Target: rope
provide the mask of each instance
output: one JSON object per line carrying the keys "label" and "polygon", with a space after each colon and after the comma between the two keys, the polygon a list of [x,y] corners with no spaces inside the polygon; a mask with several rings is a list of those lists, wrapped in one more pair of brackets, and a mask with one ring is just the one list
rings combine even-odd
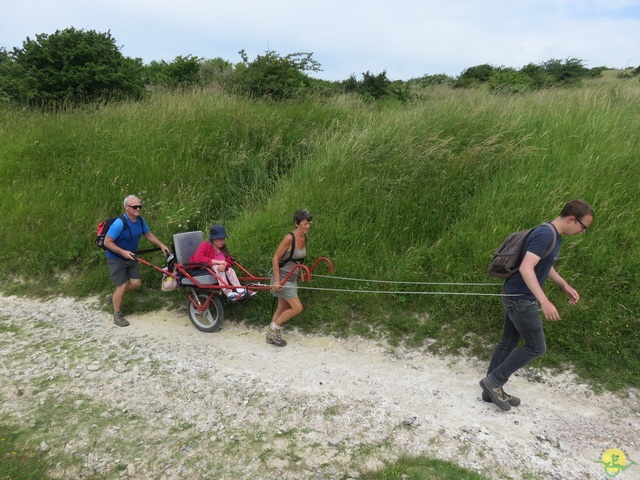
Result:
{"label": "rope", "polygon": [[462,286],[501,286],[501,283],[475,283],[453,282],[412,282],[406,281],[384,280],[361,279],[355,278],[343,277],[328,275],[322,275],[314,274],[313,277],[352,281],[375,283],[392,283],[401,284],[424,285],[439,285]]}
{"label": "rope", "polygon": [[316,290],[338,292],[363,293],[386,294],[422,295],[444,295],[477,296],[520,296],[516,295],[497,293],[486,293],[464,292],[433,292],[411,291],[394,291],[372,290],[335,289],[333,288],[311,287],[305,287],[298,285],[298,289],[312,290]]}
{"label": "rope", "polygon": [[[307,287],[298,285],[298,289],[324,291],[336,292],[359,293],[387,294],[406,295],[447,295],[470,296],[505,296],[507,297],[520,296],[520,294],[489,293],[463,292],[440,292],[418,291],[395,291],[373,290],[343,289],[316,287]],[[248,287],[255,286],[273,288],[269,285],[259,283],[247,284]]]}

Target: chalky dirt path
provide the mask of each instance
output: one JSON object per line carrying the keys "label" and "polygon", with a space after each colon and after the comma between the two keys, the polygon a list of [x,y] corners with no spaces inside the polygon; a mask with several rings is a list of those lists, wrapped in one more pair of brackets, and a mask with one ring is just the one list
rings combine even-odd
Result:
{"label": "chalky dirt path", "polygon": [[263,330],[251,329],[235,322],[226,322],[219,333],[207,334],[196,331],[183,311],[128,316],[132,326],[118,329],[96,299],[84,302],[59,297],[45,301],[0,296],[0,412],[3,422],[34,429],[36,445],[53,463],[51,473],[60,478],[86,478],[99,473],[103,478],[172,479],[354,479],[402,455],[427,455],[456,462],[491,479],[609,479],[598,460],[611,448],[621,449],[630,460],[639,462],[617,475],[618,480],[640,479],[640,394],[631,390],[624,398],[606,393],[597,395],[569,374],[516,375],[507,389],[523,399],[522,405],[506,413],[481,401],[478,381],[484,374],[485,362],[472,359],[434,356],[426,351],[394,349],[368,340],[302,335],[293,329],[284,334],[290,345],[280,349],[265,343]]}

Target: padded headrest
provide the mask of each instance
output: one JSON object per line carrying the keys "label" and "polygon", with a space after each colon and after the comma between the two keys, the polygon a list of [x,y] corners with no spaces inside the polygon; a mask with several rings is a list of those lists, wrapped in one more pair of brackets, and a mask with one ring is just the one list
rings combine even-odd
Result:
{"label": "padded headrest", "polygon": [[187,263],[189,259],[195,252],[198,247],[204,240],[203,232],[199,231],[195,231],[193,232],[187,232],[175,234],[173,236],[173,240],[176,256],[176,262],[180,264]]}

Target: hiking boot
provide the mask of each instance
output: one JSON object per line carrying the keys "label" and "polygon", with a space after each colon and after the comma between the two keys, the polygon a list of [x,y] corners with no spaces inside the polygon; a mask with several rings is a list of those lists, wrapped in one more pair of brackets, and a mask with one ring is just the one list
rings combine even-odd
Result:
{"label": "hiking boot", "polygon": [[113,294],[106,294],[105,297],[106,301],[111,305],[113,305]]}
{"label": "hiking boot", "polygon": [[479,384],[483,390],[483,392],[487,394],[492,402],[493,403],[500,408],[505,411],[511,410],[511,405],[509,404],[502,388],[497,386],[487,377],[486,377],[480,381]]}
{"label": "hiking boot", "polygon": [[114,324],[120,327],[125,327],[130,325],[130,324],[125,318],[122,312],[117,312],[115,313],[114,314]]}
{"label": "hiking boot", "polygon": [[281,329],[273,329],[269,326],[266,336],[266,343],[272,344],[276,346],[283,347],[287,345],[287,342],[281,338]]}
{"label": "hiking boot", "polygon": [[[509,404],[513,407],[515,407],[519,406],[521,402],[520,398],[508,394],[503,390],[502,389],[502,393],[505,398]],[[486,402],[492,403],[492,401],[490,395],[483,390],[482,395],[482,400]]]}

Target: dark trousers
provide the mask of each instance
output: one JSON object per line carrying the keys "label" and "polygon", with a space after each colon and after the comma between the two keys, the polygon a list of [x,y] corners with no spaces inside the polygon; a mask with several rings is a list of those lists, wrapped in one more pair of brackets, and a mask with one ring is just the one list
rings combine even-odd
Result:
{"label": "dark trousers", "polygon": [[[546,353],[546,343],[537,301],[512,297],[502,296],[502,302],[505,310],[503,335],[495,349],[488,370],[487,375],[494,384],[501,387],[506,383],[514,372]],[[524,345],[517,348],[522,338]]]}

